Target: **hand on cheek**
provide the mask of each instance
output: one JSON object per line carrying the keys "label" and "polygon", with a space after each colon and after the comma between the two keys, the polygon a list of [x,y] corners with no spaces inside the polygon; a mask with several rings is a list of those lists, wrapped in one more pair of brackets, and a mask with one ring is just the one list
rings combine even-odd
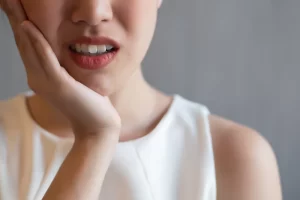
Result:
{"label": "hand on cheek", "polygon": [[[119,130],[121,125],[120,118],[117,112],[112,105],[108,98],[104,97],[82,84],[78,82],[72,77],[68,73],[60,64],[50,45],[41,32],[32,22],[28,20],[20,0],[0,0],[5,3],[3,4],[13,30],[16,42],[27,73],[27,81],[30,88],[37,94],[46,99],[62,112],[66,116],[67,116],[74,128],[80,133],[96,133],[100,130]],[[81,135],[80,138],[87,136],[88,135]]]}

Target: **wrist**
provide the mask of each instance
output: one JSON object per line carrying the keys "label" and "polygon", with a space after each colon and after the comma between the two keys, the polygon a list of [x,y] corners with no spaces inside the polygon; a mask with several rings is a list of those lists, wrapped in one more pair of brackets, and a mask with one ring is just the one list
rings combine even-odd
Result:
{"label": "wrist", "polygon": [[86,131],[74,131],[75,139],[75,143],[84,144],[82,143],[93,145],[95,144],[96,145],[100,143],[118,143],[120,134],[120,130],[118,129],[104,129],[102,130],[90,132]]}

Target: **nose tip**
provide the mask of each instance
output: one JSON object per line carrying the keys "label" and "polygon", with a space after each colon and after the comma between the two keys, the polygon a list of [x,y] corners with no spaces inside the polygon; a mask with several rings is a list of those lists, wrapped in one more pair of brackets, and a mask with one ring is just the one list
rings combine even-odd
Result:
{"label": "nose tip", "polygon": [[99,24],[100,23],[110,21],[113,17],[113,12],[110,4],[109,1],[105,0],[78,0],[76,5],[73,10],[72,15],[72,20],[74,23],[83,22],[91,26],[95,26]]}

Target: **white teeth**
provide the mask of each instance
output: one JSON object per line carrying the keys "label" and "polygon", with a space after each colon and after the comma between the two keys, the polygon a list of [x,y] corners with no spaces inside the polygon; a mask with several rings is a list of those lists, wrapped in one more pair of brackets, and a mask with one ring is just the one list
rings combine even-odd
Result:
{"label": "white teeth", "polygon": [[79,44],[74,44],[76,45],[72,45],[71,48],[75,51],[79,53],[90,54],[102,54],[113,49],[114,47],[111,45],[95,45]]}
{"label": "white teeth", "polygon": [[81,47],[81,52],[85,53],[89,53],[88,49],[89,51],[88,46],[89,45],[84,44],[82,44]]}
{"label": "white teeth", "polygon": [[88,52],[92,54],[98,53],[97,52],[97,46],[95,45],[88,45]]}
{"label": "white teeth", "polygon": [[110,50],[113,49],[113,46],[109,45],[106,45],[106,50]]}
{"label": "white teeth", "polygon": [[98,53],[102,53],[106,52],[106,46],[104,45],[99,45],[97,46],[98,50]]}
{"label": "white teeth", "polygon": [[77,44],[75,45],[76,51],[80,53],[81,51],[81,45],[79,44]]}

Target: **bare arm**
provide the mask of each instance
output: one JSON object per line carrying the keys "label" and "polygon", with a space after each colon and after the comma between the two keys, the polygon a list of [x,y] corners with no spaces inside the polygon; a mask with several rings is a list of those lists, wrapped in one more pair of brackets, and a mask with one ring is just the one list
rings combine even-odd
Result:
{"label": "bare arm", "polygon": [[85,199],[96,200],[100,193],[103,181],[116,145],[118,141],[117,133],[109,132],[111,133],[96,133],[103,136],[101,138],[77,140],[61,167],[49,189],[43,199],[44,200],[87,200]]}
{"label": "bare arm", "polygon": [[74,132],[75,142],[72,148],[45,195],[43,200],[94,200],[98,199],[106,172],[111,161],[115,147],[118,142],[121,128],[121,120],[119,115],[108,98],[101,95],[82,84],[69,75],[65,68],[61,66],[57,58],[50,45],[43,35],[35,25],[28,20],[20,0],[0,0],[0,4],[6,13],[10,21],[18,48],[26,70],[28,85],[34,92],[44,98],[63,113],[69,120]]}

